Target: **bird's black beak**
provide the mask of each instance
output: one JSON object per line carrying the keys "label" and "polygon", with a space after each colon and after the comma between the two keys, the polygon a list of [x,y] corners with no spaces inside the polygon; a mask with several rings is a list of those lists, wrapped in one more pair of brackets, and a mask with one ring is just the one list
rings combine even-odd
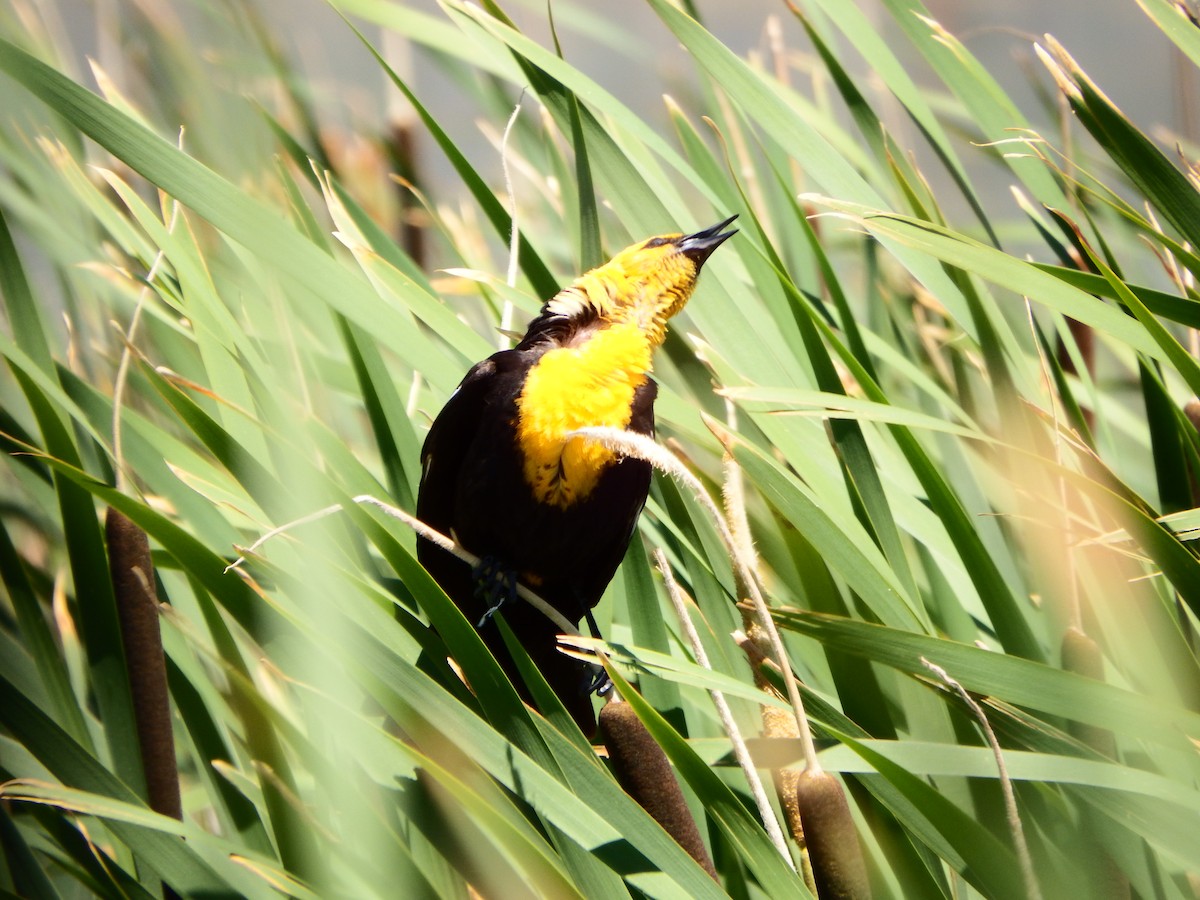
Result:
{"label": "bird's black beak", "polygon": [[688,256],[699,269],[715,249],[723,242],[736,233],[736,229],[724,232],[722,230],[737,218],[736,214],[707,229],[679,238],[677,244],[679,251]]}

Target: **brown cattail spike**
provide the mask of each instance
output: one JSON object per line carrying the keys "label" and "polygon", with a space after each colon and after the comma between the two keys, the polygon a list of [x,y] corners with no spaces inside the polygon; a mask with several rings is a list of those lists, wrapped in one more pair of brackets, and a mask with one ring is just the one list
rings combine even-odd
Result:
{"label": "brown cattail spike", "polygon": [[599,714],[599,732],[608,751],[613,770],[619,784],[632,797],[715,879],[715,867],[702,840],[694,819],[684,799],[676,777],[662,749],[649,733],[630,705],[625,702],[608,702]]}
{"label": "brown cattail spike", "polygon": [[144,530],[111,506],[106,514],[106,532],[111,577],[116,597],[140,747],[147,786],[147,799],[151,808],[164,815],[182,820],[182,808],[154,578],[148,540]]}
{"label": "brown cattail spike", "polygon": [[426,250],[425,229],[420,220],[423,212],[415,198],[412,188],[419,185],[416,145],[416,130],[414,123],[406,120],[393,122],[390,132],[389,156],[399,175],[400,235],[400,244],[419,269],[424,269],[426,264]]}
{"label": "brown cattail spike", "polygon": [[857,833],[841,783],[829,773],[805,770],[796,781],[796,801],[802,821],[804,835],[820,900],[870,900],[871,890]]}
{"label": "brown cattail spike", "polygon": [[1184,413],[1193,427],[1200,431],[1200,398],[1193,397],[1184,405]]}

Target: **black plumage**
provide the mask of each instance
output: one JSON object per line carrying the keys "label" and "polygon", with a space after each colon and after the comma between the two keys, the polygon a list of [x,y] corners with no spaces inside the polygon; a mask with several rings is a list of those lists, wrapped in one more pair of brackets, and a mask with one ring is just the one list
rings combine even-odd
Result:
{"label": "black plumage", "polygon": [[[418,539],[418,559],[472,623],[479,623],[481,637],[528,701],[529,694],[489,612],[519,581],[544,599],[577,627],[596,605],[623,558],[648,494],[652,470],[648,463],[594,447],[572,433],[580,427],[605,423],[653,437],[656,385],[650,376],[653,350],[663,341],[667,320],[687,303],[705,259],[730,235],[729,219],[699,233],[664,235],[630,246],[604,265],[585,274],[546,303],[519,344],[474,365],[430,427],[423,449],[417,517],[486,561],[487,571],[476,570],[429,541]],[[587,736],[596,730],[590,692],[596,685],[596,668],[558,651],[556,625],[530,604],[520,601],[505,603],[501,614],[542,674]]]}
{"label": "black plumage", "polygon": [[[588,497],[564,509],[535,501],[524,479],[514,423],[518,413],[516,402],[529,370],[545,352],[569,340],[570,329],[559,322],[549,331],[533,331],[516,349],[500,351],[473,367],[430,428],[422,452],[422,475],[417,517],[478,555],[501,559],[522,581],[577,626],[599,600],[621,561],[648,495],[652,467],[644,461],[624,457],[609,465]],[[592,667],[557,650],[557,627],[540,612],[522,601],[503,606],[505,620],[548,682],[587,735],[594,731],[594,716],[587,686],[592,677]],[[476,577],[468,565],[427,540],[418,540],[418,558],[473,624],[486,614],[489,603],[476,593]],[[648,376],[636,392],[629,429],[653,437],[656,383]],[[516,685],[523,685],[496,626],[489,623],[479,633]]]}

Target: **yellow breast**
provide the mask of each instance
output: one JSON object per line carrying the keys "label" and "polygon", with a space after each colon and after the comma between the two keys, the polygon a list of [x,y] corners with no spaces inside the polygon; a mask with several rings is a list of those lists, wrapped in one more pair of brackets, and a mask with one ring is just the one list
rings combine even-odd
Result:
{"label": "yellow breast", "polygon": [[578,345],[548,350],[530,371],[518,401],[517,439],[524,457],[524,476],[538,502],[565,508],[587,497],[605,468],[616,459],[616,454],[594,442],[564,436],[575,429],[597,425],[624,428],[629,425],[635,390],[644,383],[651,366],[651,344],[636,324],[604,327]]}

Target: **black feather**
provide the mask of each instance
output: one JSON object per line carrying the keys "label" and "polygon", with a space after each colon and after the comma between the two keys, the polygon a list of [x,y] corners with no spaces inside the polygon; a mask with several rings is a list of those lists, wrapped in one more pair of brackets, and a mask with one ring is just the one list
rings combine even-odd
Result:
{"label": "black feather", "polygon": [[[418,517],[444,534],[452,534],[472,554],[500,559],[530,588],[576,625],[599,601],[623,557],[647,497],[652,467],[643,461],[621,457],[607,467],[588,496],[565,508],[537,502],[525,480],[517,435],[517,401],[530,369],[558,340],[525,341],[518,349],[502,351],[474,366],[433,423],[422,450],[423,473],[417,508]],[[557,651],[556,625],[524,602],[506,605],[502,615],[586,735],[596,728],[590,695],[581,688],[588,680],[588,665]],[[418,558],[470,621],[477,622],[487,607],[476,595],[471,567],[431,543],[418,540]],[[654,436],[653,405],[658,386],[648,377],[635,393],[629,430]],[[480,634],[516,685],[522,683],[495,625],[485,625]]]}

